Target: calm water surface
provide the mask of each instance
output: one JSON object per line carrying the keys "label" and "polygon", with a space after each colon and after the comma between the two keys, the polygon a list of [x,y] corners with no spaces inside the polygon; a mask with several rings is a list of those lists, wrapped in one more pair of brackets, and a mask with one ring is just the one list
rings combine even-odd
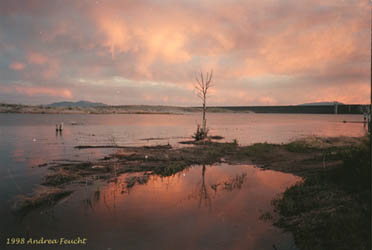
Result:
{"label": "calm water surface", "polygon": [[[73,148],[78,145],[139,145],[170,144],[179,148],[178,141],[189,139],[200,119],[200,114],[186,115],[44,115],[22,114],[0,114],[0,215],[2,219],[0,231],[4,242],[4,235],[43,237],[87,237],[90,243],[88,249],[272,249],[273,243],[280,249],[293,249],[292,237],[258,219],[262,211],[270,210],[270,200],[298,180],[295,176],[272,171],[262,171],[250,166],[196,166],[170,177],[162,178],[153,175],[147,184],[134,186],[130,191],[124,188],[123,179],[127,176],[122,176],[117,183],[104,184],[96,181],[92,186],[77,187],[76,192],[51,210],[38,210],[22,218],[14,216],[11,212],[12,199],[19,194],[28,194],[39,183],[46,169],[35,167],[46,162],[65,159],[90,160],[101,158],[112,151],[99,149],[79,150]],[[257,142],[283,143],[295,138],[311,135],[326,136],[361,136],[366,132],[361,123],[343,123],[342,121],[362,121],[362,116],[356,115],[214,114],[208,114],[208,122],[212,134],[225,136],[225,142],[237,139],[239,143],[245,145]],[[55,134],[55,123],[65,122],[63,134]],[[238,178],[242,182],[232,188],[224,185]]]}
{"label": "calm water surface", "polygon": [[35,210],[24,218],[15,218],[13,222],[15,226],[9,226],[15,233],[34,238],[42,236],[49,238],[72,237],[81,236],[89,239],[89,249],[222,249],[271,249],[274,244],[280,249],[295,249],[291,235],[282,231],[259,219],[263,211],[271,211],[270,200],[300,179],[292,175],[271,171],[263,171],[248,165],[231,166],[222,164],[214,166],[195,166],[170,177],[151,176],[147,184],[126,188],[125,179],[128,175],[122,175],[117,182],[106,185],[96,182],[91,186],[83,186],[69,197],[52,209],[46,210]]}

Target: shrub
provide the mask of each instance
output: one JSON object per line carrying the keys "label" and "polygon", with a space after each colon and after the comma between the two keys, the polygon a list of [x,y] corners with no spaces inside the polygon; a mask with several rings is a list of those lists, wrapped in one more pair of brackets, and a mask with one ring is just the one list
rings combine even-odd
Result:
{"label": "shrub", "polygon": [[207,127],[205,130],[198,124],[197,127],[197,129],[193,137],[196,141],[202,140],[206,138],[207,138],[209,130]]}

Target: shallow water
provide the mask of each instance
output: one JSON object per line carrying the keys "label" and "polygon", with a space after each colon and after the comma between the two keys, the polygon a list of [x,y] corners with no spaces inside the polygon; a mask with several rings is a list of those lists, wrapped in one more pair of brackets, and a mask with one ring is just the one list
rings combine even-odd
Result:
{"label": "shallow water", "polygon": [[270,201],[288,187],[300,179],[292,175],[273,171],[263,171],[249,165],[236,165],[232,166],[223,164],[212,166],[195,166],[169,177],[151,176],[146,184],[138,184],[128,189],[125,182],[126,174],[121,176],[116,183],[111,183],[104,185],[97,181],[91,186],[83,186],[69,198],[44,215],[40,215],[41,210],[36,210],[11,226],[19,234],[34,238],[85,237],[89,240],[88,249],[247,249],[272,249],[273,244],[279,249],[295,249],[291,235],[283,232],[258,218],[263,212],[271,210]]}
{"label": "shallow water", "polygon": [[[90,149],[78,150],[73,147],[80,145],[152,145],[169,143],[176,148],[182,145],[176,142],[184,140],[189,140],[201,118],[200,114],[184,115],[103,115],[59,114],[55,115],[37,114],[0,114],[0,201],[4,201],[16,194],[29,192],[34,184],[40,182],[40,176],[46,170],[38,168],[31,168],[50,161],[63,159],[76,160],[91,160],[101,158],[113,151],[109,149]],[[327,136],[362,136],[366,130],[361,123],[345,123],[341,121],[362,121],[363,117],[359,115],[328,115],[294,114],[221,114],[212,113],[207,115],[208,125],[211,129],[211,134],[224,136],[226,141],[238,140],[239,144],[245,145],[260,142],[284,143],[296,138],[310,135]],[[62,134],[55,133],[55,124],[64,122],[64,130]],[[70,125],[76,123],[82,125]]]}
{"label": "shallow water", "polygon": [[[201,167],[197,167],[168,178],[152,177],[147,185],[135,186],[130,192],[121,194],[120,184],[111,184],[102,188],[100,192],[100,200],[91,200],[92,188],[81,188],[66,201],[55,208],[52,214],[32,214],[25,217],[21,223],[11,212],[11,201],[16,195],[29,193],[39,183],[46,170],[37,165],[56,160],[92,160],[101,158],[110,153],[113,149],[73,149],[78,145],[139,145],[170,144],[175,147],[182,146],[177,142],[189,139],[200,120],[200,114],[184,115],[46,115],[24,114],[0,114],[0,215],[2,219],[0,226],[2,238],[5,232],[31,233],[39,237],[49,235],[64,235],[71,231],[71,236],[86,236],[98,246],[110,247],[108,243],[113,242],[112,249],[118,249],[118,242],[125,242],[129,249],[148,249],[151,245],[160,249],[170,243],[174,248],[191,249],[224,249],[228,246],[232,249],[241,249],[242,243],[271,249],[270,244],[285,242],[290,245],[292,241],[278,230],[258,220],[259,214],[258,209],[268,209],[273,196],[293,183],[289,181],[275,183],[280,173],[262,172],[247,166],[233,167],[219,166],[207,167],[205,181],[212,197],[210,207],[200,206],[195,196],[202,180]],[[245,145],[257,142],[283,143],[295,138],[311,135],[324,136],[362,136],[366,130],[361,123],[343,123],[342,121],[360,121],[364,118],[359,115],[250,114],[208,114],[208,124],[212,134],[225,136],[224,141],[238,140],[239,144]],[[245,171],[252,173],[241,189],[215,191],[209,186],[218,180],[232,177]],[[55,123],[64,122],[64,130],[62,134],[55,132]],[[85,202],[80,198],[85,196]]]}

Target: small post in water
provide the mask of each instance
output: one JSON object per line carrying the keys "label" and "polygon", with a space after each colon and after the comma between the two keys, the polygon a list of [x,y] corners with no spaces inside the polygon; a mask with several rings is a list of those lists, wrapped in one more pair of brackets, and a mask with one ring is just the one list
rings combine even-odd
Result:
{"label": "small post in water", "polygon": [[56,132],[62,132],[63,128],[63,122],[59,124],[56,124]]}

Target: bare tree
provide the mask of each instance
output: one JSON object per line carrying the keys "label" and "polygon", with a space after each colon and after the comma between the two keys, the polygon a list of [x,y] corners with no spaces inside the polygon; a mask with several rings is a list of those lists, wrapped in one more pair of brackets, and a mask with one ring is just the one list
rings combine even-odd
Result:
{"label": "bare tree", "polygon": [[206,120],[206,102],[208,91],[213,85],[211,83],[213,75],[213,70],[210,71],[212,72],[208,73],[207,71],[206,76],[201,72],[200,71],[200,76],[196,76],[196,79],[197,83],[195,86],[197,96],[202,100],[203,108],[203,121],[201,133],[203,135],[201,139],[204,139],[204,135],[205,137],[207,133]]}

